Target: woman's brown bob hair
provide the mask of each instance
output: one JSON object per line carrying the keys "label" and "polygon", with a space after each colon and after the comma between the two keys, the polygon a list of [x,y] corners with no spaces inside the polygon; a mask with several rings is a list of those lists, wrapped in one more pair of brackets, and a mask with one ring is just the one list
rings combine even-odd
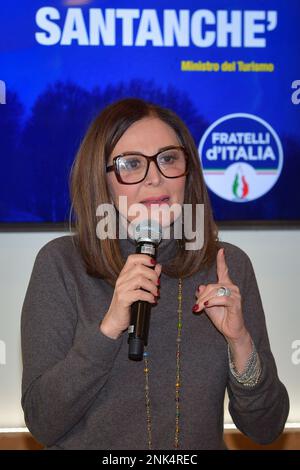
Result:
{"label": "woman's brown bob hair", "polygon": [[172,128],[175,132],[181,144],[186,149],[188,156],[189,173],[186,177],[186,181],[184,203],[192,204],[194,210],[197,204],[204,204],[204,244],[200,250],[184,250],[185,239],[183,234],[183,243],[178,244],[176,257],[169,263],[163,266],[163,272],[171,277],[188,277],[204,268],[210,266],[216,257],[218,246],[218,234],[217,227],[213,219],[211,207],[200,164],[197,149],[190,133],[185,125],[177,115],[172,111],[142,100],[133,98],[129,98],[117,102],[107,107],[97,116],[90,126],[81,145],[73,165],[70,178],[71,199],[72,203],[71,212],[74,216],[76,240],[84,262],[89,275],[107,280],[113,286],[126,260],[122,257],[118,239],[110,239],[100,240],[97,236],[96,231],[97,221],[96,210],[99,204],[111,203],[111,199],[107,184],[106,171],[106,163],[118,141],[124,133],[133,123],[148,116],[157,117]]}

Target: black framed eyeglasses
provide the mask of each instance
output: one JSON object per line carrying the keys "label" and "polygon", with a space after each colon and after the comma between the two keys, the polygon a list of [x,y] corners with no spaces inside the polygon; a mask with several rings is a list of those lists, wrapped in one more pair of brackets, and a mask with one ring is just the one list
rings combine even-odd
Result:
{"label": "black framed eyeglasses", "polygon": [[113,158],[113,164],[106,167],[106,172],[114,171],[118,181],[123,184],[136,184],[144,180],[147,175],[151,161],[153,161],[161,174],[167,178],[176,178],[184,176],[188,173],[188,157],[185,148],[181,146],[169,146],[162,149],[157,153],[151,156],[147,156],[139,152],[126,152]]}

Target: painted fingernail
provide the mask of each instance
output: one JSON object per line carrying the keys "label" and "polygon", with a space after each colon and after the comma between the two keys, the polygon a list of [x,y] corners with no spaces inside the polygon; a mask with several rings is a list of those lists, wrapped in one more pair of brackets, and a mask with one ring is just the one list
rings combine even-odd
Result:
{"label": "painted fingernail", "polygon": [[206,307],[209,303],[209,301],[205,301],[204,304]]}
{"label": "painted fingernail", "polygon": [[199,307],[198,304],[196,304],[192,307],[192,311],[194,312],[198,311]]}
{"label": "painted fingernail", "polygon": [[158,287],[160,284],[160,279],[158,278],[157,283]]}
{"label": "painted fingernail", "polygon": [[154,266],[156,264],[156,260],[153,258],[151,258],[151,262]]}

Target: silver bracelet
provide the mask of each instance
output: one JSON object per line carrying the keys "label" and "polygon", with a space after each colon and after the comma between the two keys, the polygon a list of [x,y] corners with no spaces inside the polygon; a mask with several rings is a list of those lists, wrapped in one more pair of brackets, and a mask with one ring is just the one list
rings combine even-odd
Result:
{"label": "silver bracelet", "polygon": [[252,340],[252,351],[248,359],[245,367],[243,372],[241,373],[238,372],[233,361],[233,360],[230,348],[228,343],[228,353],[230,372],[238,382],[242,384],[246,387],[251,387],[255,386],[258,382],[261,374],[261,365],[258,353]]}

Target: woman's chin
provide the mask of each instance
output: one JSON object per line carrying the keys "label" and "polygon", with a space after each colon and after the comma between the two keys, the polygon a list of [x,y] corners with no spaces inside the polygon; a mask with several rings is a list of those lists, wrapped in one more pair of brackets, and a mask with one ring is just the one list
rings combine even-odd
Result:
{"label": "woman's chin", "polygon": [[173,224],[175,220],[179,218],[182,212],[182,206],[177,203],[171,205],[168,203],[161,204],[153,204],[149,205],[143,204],[139,204],[140,210],[136,212],[134,216],[127,214],[127,218],[128,222],[135,224],[139,223],[143,220],[152,220],[160,224],[162,228],[167,227]]}

